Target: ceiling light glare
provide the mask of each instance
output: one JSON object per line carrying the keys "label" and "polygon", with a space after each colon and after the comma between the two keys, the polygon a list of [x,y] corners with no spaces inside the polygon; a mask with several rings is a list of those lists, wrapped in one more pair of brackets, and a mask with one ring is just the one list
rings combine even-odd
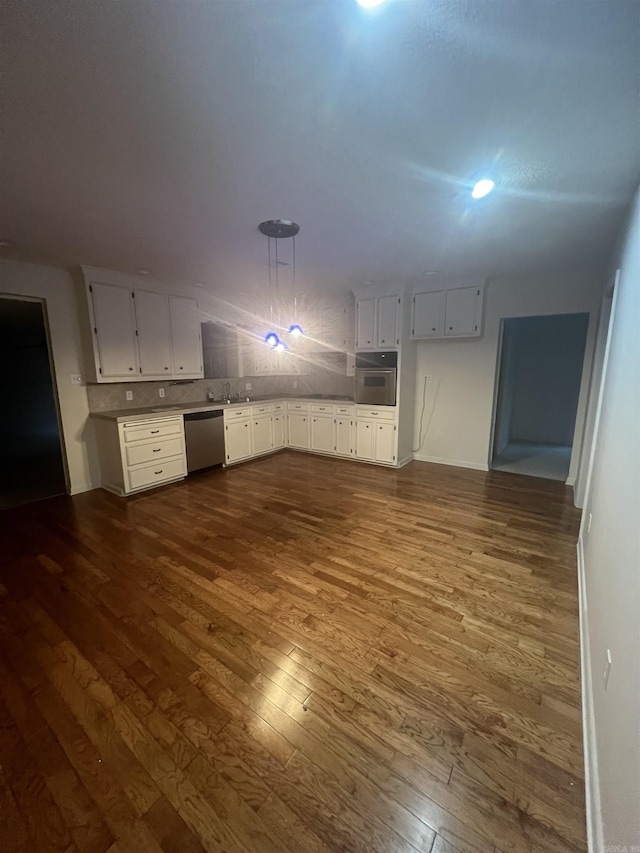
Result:
{"label": "ceiling light glare", "polygon": [[269,332],[265,337],[265,343],[272,348],[276,348],[279,342],[278,335],[274,332]]}
{"label": "ceiling light glare", "polygon": [[300,325],[294,324],[290,326],[288,332],[294,337],[299,337],[303,335],[303,331]]}
{"label": "ceiling light glare", "polygon": [[494,188],[495,185],[493,180],[488,179],[480,179],[474,186],[471,194],[474,199],[479,199],[484,197],[490,193]]}
{"label": "ceiling light glare", "polygon": [[382,4],[386,0],[357,0],[358,4],[362,7],[368,9],[374,8]]}
{"label": "ceiling light glare", "polygon": [[275,351],[279,353],[284,353],[288,348],[286,344],[283,341],[279,340],[276,344],[274,348]]}

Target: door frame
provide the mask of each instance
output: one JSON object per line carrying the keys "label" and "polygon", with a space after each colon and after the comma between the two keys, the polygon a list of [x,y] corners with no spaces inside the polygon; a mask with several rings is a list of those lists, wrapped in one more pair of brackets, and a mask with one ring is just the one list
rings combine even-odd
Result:
{"label": "door frame", "polygon": [[491,422],[489,444],[487,451],[487,463],[488,469],[490,472],[493,459],[493,455],[497,417],[497,412],[502,361],[504,330],[504,325],[507,318],[501,317],[499,323],[497,343],[497,349],[495,370]]}
{"label": "door frame", "polygon": [[68,468],[68,463],[66,446],[61,414],[57,380],[50,329],[47,301],[45,297],[34,297],[21,294],[14,294],[2,291],[0,295],[0,299],[37,303],[41,306],[46,339],[49,367],[51,377],[54,403],[58,428],[66,490],[67,495],[71,493],[71,486]]}

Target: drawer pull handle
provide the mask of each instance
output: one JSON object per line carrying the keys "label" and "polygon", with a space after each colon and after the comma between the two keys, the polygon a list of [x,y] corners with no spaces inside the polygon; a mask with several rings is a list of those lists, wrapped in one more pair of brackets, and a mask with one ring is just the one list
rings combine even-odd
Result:
{"label": "drawer pull handle", "polygon": [[156,448],[158,449],[153,449],[152,451],[153,453],[160,452],[161,450],[161,448]]}
{"label": "drawer pull handle", "polygon": [[156,434],[160,432],[160,430],[150,430],[151,434]]}
{"label": "drawer pull handle", "polygon": [[163,473],[163,469],[158,470],[160,471],[158,471],[153,472],[157,475]]}

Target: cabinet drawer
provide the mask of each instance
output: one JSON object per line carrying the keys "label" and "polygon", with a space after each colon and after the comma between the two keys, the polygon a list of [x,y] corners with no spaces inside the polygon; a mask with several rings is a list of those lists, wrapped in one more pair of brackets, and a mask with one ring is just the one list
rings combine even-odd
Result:
{"label": "cabinet drawer", "polygon": [[228,422],[229,421],[239,420],[245,418],[251,418],[251,406],[244,406],[244,407],[224,409],[224,420]]}
{"label": "cabinet drawer", "polygon": [[251,412],[253,417],[269,414],[273,412],[274,408],[272,404],[263,404],[259,406],[253,406]]}
{"label": "cabinet drawer", "polygon": [[288,402],[287,405],[288,411],[296,411],[309,412],[309,403],[296,403]]}
{"label": "cabinet drawer", "polygon": [[273,411],[276,412],[282,412],[284,409],[284,403],[275,403],[273,406]]}
{"label": "cabinet drawer", "polygon": [[309,409],[312,412],[316,413],[333,414],[334,412],[334,406],[325,404],[310,404]]}
{"label": "cabinet drawer", "polygon": [[352,417],[355,415],[355,408],[352,406],[336,406],[335,409],[336,414],[341,415]]}
{"label": "cabinet drawer", "polygon": [[127,443],[147,439],[151,439],[173,435],[179,435],[183,430],[183,419],[180,417],[176,418],[148,421],[132,424],[125,424],[123,428],[124,441]]}
{"label": "cabinet drawer", "polygon": [[133,444],[125,447],[127,465],[131,466],[182,455],[183,451],[183,445],[181,437],[176,437],[154,442],[148,442],[141,444]]}
{"label": "cabinet drawer", "polygon": [[153,465],[128,470],[127,475],[129,483],[129,489],[133,490],[179,477],[184,477],[186,474],[186,466],[183,458],[177,458],[167,461],[163,461]]}
{"label": "cabinet drawer", "polygon": [[394,407],[375,409],[360,407],[357,408],[357,418],[373,419],[378,420],[395,421],[396,417],[396,411]]}

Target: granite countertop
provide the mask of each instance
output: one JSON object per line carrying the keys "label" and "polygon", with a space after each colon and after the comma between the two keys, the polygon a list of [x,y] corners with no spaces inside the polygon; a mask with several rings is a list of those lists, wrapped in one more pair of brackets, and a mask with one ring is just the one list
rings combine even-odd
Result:
{"label": "granite countertop", "polygon": [[299,395],[268,395],[251,397],[249,401],[245,399],[233,400],[229,403],[222,401],[200,401],[185,403],[166,404],[152,407],[122,409],[91,412],[91,417],[118,422],[134,422],[174,415],[181,415],[200,412],[222,410],[229,407],[257,404],[261,402],[270,402],[284,400],[297,400],[312,403],[323,402],[344,402],[353,403],[353,397],[324,395]]}

